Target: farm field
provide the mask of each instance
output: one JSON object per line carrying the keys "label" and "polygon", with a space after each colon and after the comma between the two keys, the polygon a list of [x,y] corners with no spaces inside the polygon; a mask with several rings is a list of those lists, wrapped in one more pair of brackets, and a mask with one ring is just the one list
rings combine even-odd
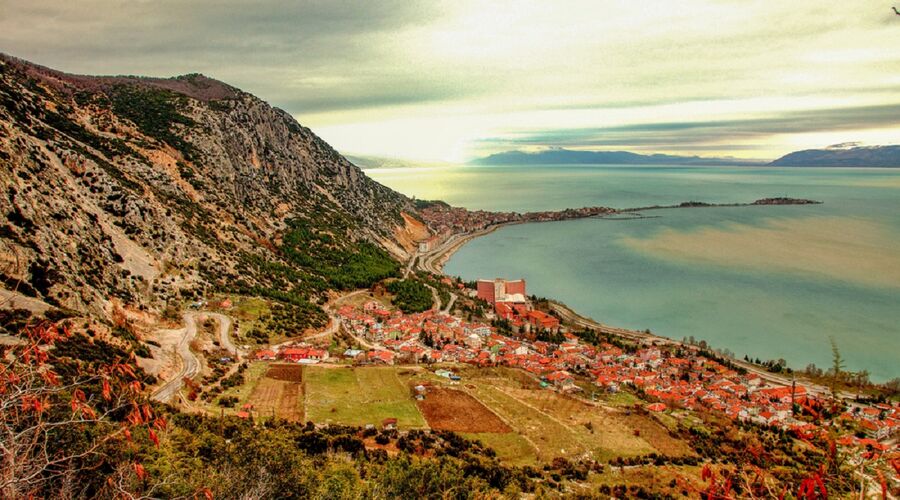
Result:
{"label": "farm field", "polygon": [[636,456],[656,452],[674,456],[692,453],[686,444],[670,436],[664,428],[649,417],[635,414],[627,415],[620,409],[595,406],[555,392],[541,389],[531,380],[523,379],[520,373],[509,373],[510,369],[488,369],[484,370],[466,370],[464,377],[465,388],[476,398],[489,407],[536,448],[537,458],[544,462],[556,456],[576,457],[588,456],[601,461],[618,456]]}
{"label": "farm field", "polygon": [[[538,386],[534,378],[518,370],[503,368],[461,369],[462,381],[456,384],[422,367],[400,366],[368,367],[308,366],[253,362],[247,372],[247,383],[222,394],[238,397],[239,403],[227,413],[234,413],[246,403],[253,404],[255,418],[268,418],[273,414],[289,420],[362,426],[369,424],[380,426],[385,418],[397,418],[400,429],[428,428],[453,431],[492,447],[501,459],[514,465],[536,465],[559,456],[575,459],[582,457],[604,461],[619,456],[626,457],[656,453],[674,456],[693,454],[688,444],[669,435],[665,427],[650,416],[633,412],[627,407],[607,403],[591,404]],[[415,401],[412,387],[419,384],[427,386],[425,400]]]}
{"label": "farm field", "polygon": [[254,414],[260,418],[265,418],[274,416],[291,421],[298,422],[303,421],[304,415],[302,392],[302,366],[287,364],[272,364],[258,382],[249,397],[247,402],[253,405]]}
{"label": "farm field", "polygon": [[417,405],[431,428],[437,430],[444,430],[456,432],[483,433],[507,433],[511,431],[510,427],[483,405],[467,393],[457,390],[430,386],[424,401],[418,401]]}
{"label": "farm field", "polygon": [[537,449],[531,444],[521,435],[515,432],[509,432],[505,433],[459,433],[468,439],[480,441],[483,444],[491,448],[497,453],[497,457],[507,464],[517,466],[523,466],[528,465],[533,466],[538,465]]}
{"label": "farm field", "polygon": [[306,418],[315,422],[363,426],[370,423],[379,427],[383,419],[397,418],[400,429],[427,428],[426,422],[416,406],[408,384],[397,374],[403,368],[389,367],[375,367],[355,368],[306,366],[304,372]]}
{"label": "farm field", "polygon": [[270,367],[270,363],[266,362],[250,363],[245,372],[245,382],[240,385],[226,389],[218,396],[211,401],[206,409],[210,412],[218,415],[223,409],[216,404],[219,399],[225,397],[235,397],[238,401],[233,408],[226,408],[223,412],[227,415],[232,415],[239,411],[243,405],[249,402],[250,397],[258,384]]}

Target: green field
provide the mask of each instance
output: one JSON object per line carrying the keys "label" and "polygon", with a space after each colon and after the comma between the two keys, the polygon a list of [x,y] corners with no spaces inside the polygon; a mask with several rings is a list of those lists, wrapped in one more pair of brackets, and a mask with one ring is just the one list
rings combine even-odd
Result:
{"label": "green field", "polygon": [[407,385],[400,378],[395,367],[329,368],[309,366],[304,368],[305,402],[306,417],[315,422],[360,425],[373,424],[379,427],[383,419],[394,417],[398,419],[398,424],[401,429],[418,428],[427,428],[427,424],[417,408]]}
{"label": "green field", "polygon": [[242,406],[248,402],[252,394],[258,385],[260,380],[270,367],[270,363],[266,362],[254,362],[249,364],[248,368],[244,371],[245,381],[243,384],[229,388],[225,390],[206,405],[206,409],[213,413],[218,414],[223,410],[217,403],[220,398],[233,396],[238,398],[238,403],[232,408],[225,408],[223,412],[227,415],[233,414],[241,410]]}
{"label": "green field", "polygon": [[517,466],[532,465],[536,465],[538,462],[537,450],[522,436],[514,432],[507,433],[462,433],[463,436],[469,439],[479,441],[486,446],[490,447],[497,453],[497,457],[508,464]]}

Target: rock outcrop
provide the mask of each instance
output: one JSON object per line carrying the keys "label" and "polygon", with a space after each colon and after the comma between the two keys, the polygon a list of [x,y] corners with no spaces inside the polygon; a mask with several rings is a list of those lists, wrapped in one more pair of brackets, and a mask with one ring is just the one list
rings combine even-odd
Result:
{"label": "rock outcrop", "polygon": [[[296,247],[312,236],[320,246],[352,253],[363,241],[388,252],[401,259],[414,247],[405,231],[416,210],[409,199],[373,181],[290,115],[245,92],[198,74],[168,79],[129,77],[91,77],[66,74],[0,55],[0,179],[4,191],[0,206],[7,219],[0,232],[4,287],[76,311],[103,311],[112,296],[132,304],[157,307],[172,299],[188,299],[213,289],[242,291],[278,288],[310,299],[325,292],[329,277],[318,270],[313,259],[288,259],[283,239],[289,232]],[[272,284],[273,274],[288,283]]]}

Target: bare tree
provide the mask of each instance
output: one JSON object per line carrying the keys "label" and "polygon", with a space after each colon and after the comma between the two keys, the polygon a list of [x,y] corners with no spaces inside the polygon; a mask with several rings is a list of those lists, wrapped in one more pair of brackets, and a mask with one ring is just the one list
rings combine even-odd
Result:
{"label": "bare tree", "polygon": [[[100,459],[104,445],[117,440],[128,441],[134,428],[146,426],[149,439],[158,443],[156,431],[165,428],[166,420],[154,416],[152,409],[144,400],[142,383],[136,377],[133,365],[125,360],[101,367],[96,373],[86,374],[74,380],[63,381],[49,362],[49,351],[57,341],[69,335],[67,330],[58,328],[48,322],[25,328],[21,335],[27,339],[25,346],[14,346],[0,352],[0,498],[19,498],[33,496],[52,483],[56,489],[75,489],[75,478]],[[58,446],[53,442],[63,431],[91,429],[94,438],[73,450]],[[109,418],[112,413],[127,414],[125,422],[116,422]],[[100,390],[96,394],[87,392],[97,386]],[[135,464],[133,471],[143,471],[139,464]]]}

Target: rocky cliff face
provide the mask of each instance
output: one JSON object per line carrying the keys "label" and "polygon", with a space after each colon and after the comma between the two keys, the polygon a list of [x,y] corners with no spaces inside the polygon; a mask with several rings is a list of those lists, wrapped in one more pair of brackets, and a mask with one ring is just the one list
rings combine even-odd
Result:
{"label": "rocky cliff face", "polygon": [[[7,219],[0,233],[4,285],[55,305],[81,311],[102,311],[112,296],[133,304],[157,306],[169,299],[190,298],[210,289],[244,291],[277,290],[299,300],[313,299],[326,289],[350,283],[336,279],[360,250],[382,265],[387,252],[404,258],[413,242],[403,231],[415,211],[409,199],[367,178],[360,170],[286,113],[245,92],[197,74],[169,79],[76,76],[64,74],[4,56],[0,60],[0,181],[3,187],[0,206]],[[332,260],[324,269],[318,263],[322,254]]]}

